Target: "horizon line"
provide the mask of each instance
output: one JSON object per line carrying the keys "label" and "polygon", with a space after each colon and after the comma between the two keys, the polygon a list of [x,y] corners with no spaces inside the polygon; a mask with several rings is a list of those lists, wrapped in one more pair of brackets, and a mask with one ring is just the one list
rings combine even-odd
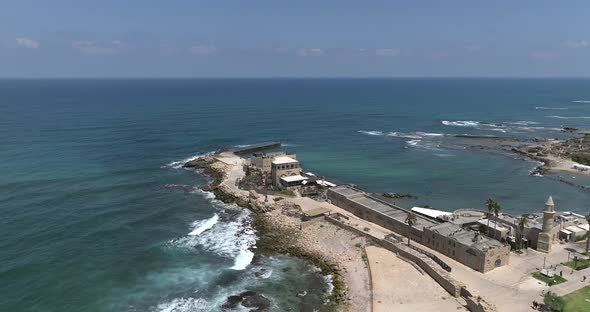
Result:
{"label": "horizon line", "polygon": [[50,76],[28,77],[0,77],[0,80],[219,80],[256,79],[307,79],[311,80],[316,79],[590,79],[590,76],[208,76],[169,76],[155,77],[137,76],[120,77],[114,76],[100,76],[96,77],[90,76]]}

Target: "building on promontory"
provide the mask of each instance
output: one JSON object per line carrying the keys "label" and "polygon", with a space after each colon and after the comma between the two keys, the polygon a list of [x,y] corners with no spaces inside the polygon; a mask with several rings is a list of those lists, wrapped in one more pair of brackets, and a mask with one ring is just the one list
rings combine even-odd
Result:
{"label": "building on promontory", "polygon": [[279,156],[274,158],[271,163],[271,173],[272,181],[273,185],[278,187],[282,186],[287,187],[292,185],[296,183],[301,184],[301,182],[308,178],[301,176],[302,169],[299,162],[297,160],[287,156]]}
{"label": "building on promontory", "polygon": [[476,231],[465,229],[459,225],[447,222],[440,218],[433,218],[420,214],[416,214],[416,222],[410,227],[406,224],[405,219],[410,211],[370,195],[351,186],[341,185],[328,189],[327,194],[329,201],[333,204],[346,210],[363,219],[376,224],[401,235],[408,237],[419,243],[443,254],[477,271],[485,273],[497,267],[508,264],[510,246],[488,237],[481,235]]}
{"label": "building on promontory", "polygon": [[253,153],[249,161],[251,165],[255,168],[260,170],[266,174],[270,174],[272,167],[272,161],[277,157],[286,156],[296,160],[296,153],[291,153],[284,151],[276,151],[278,152],[258,153]]}

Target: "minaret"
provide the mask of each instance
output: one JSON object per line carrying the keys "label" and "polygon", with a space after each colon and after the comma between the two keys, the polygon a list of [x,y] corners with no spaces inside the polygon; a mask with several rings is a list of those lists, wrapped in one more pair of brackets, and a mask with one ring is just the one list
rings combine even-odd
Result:
{"label": "minaret", "polygon": [[550,232],[552,230],[554,223],[554,214],[555,216],[554,204],[553,200],[551,196],[550,195],[545,204],[545,208],[543,212],[543,222],[542,231],[546,233]]}
{"label": "minaret", "polygon": [[542,232],[538,235],[537,250],[542,252],[549,253],[551,249],[552,237],[552,230],[554,226],[554,216],[555,214],[553,198],[550,195],[545,204],[545,207],[543,213],[543,219]]}

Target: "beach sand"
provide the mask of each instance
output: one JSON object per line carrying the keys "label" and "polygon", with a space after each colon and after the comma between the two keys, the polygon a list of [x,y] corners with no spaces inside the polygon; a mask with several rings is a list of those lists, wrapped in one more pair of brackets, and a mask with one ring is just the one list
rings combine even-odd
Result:
{"label": "beach sand", "polygon": [[438,311],[467,311],[457,299],[453,297],[427,274],[420,271],[412,265],[386,249],[374,246],[368,246],[366,250],[371,273],[373,288],[373,311],[378,312],[407,311],[421,312]]}

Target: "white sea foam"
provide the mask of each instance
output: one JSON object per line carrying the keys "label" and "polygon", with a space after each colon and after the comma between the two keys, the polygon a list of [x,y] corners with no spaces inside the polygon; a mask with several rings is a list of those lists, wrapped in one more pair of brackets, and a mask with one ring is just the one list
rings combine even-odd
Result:
{"label": "white sea foam", "polygon": [[198,220],[192,223],[191,230],[188,235],[169,242],[170,246],[180,248],[193,249],[199,247],[223,257],[234,259],[234,264],[231,268],[237,270],[243,270],[250,264],[255,254],[250,249],[256,244],[256,235],[249,223],[250,217],[250,212],[235,205],[228,205],[216,199],[212,193],[199,190],[194,192],[201,194],[210,201],[216,207],[217,211],[213,217],[205,220]]}
{"label": "white sea foam", "polygon": [[509,122],[506,124],[516,125],[520,125],[524,126],[531,125],[539,124],[539,122],[529,121],[518,121],[514,122]]}
{"label": "white sea foam", "polygon": [[417,135],[423,137],[444,137],[445,135],[446,134],[436,133],[420,132],[416,132]]}
{"label": "white sea foam", "polygon": [[480,122],[476,121],[448,121],[444,120],[440,122],[442,123],[442,124],[447,126],[451,126],[470,127],[476,127],[480,125]]}
{"label": "white sea foam", "polygon": [[550,116],[545,116],[548,118],[565,119],[590,119],[590,116],[564,116],[552,115]]}
{"label": "white sea foam", "polygon": [[413,146],[417,146],[421,141],[422,140],[410,140],[406,142],[408,145]]}
{"label": "white sea foam", "polygon": [[185,163],[205,157],[210,156],[214,154],[214,152],[207,152],[209,153],[202,154],[198,154],[180,161],[175,161],[167,164],[161,167],[165,168],[167,167],[177,169],[182,168]]}
{"label": "white sea foam", "polygon": [[210,307],[208,302],[204,299],[200,298],[194,298],[190,297],[188,298],[176,298],[168,302],[158,304],[157,309],[158,312],[192,312],[209,311]]}
{"label": "white sea foam", "polygon": [[535,107],[536,110],[568,110],[568,108],[566,107]]}
{"label": "white sea foam", "polygon": [[518,130],[529,131],[529,132],[540,131],[553,131],[560,132],[564,129],[560,128],[544,127],[517,127]]}
{"label": "white sea foam", "polygon": [[197,187],[190,193],[194,193],[202,195],[202,196],[211,201],[215,200],[215,195],[214,193],[209,191],[205,191]]}
{"label": "white sea foam", "polygon": [[326,290],[327,296],[330,296],[332,293],[334,288],[333,281],[333,276],[331,275],[327,275],[323,277],[327,285],[327,289]]}
{"label": "white sea foam", "polygon": [[574,100],[576,101],[571,101],[574,103],[590,103],[590,100]]}
{"label": "white sea foam", "polygon": [[401,132],[390,132],[386,134],[386,136],[404,138],[417,139],[421,139],[422,137],[418,135],[413,134],[409,134]]}
{"label": "white sea foam", "polygon": [[381,131],[370,131],[364,130],[360,130],[357,132],[369,135],[377,136],[381,136],[385,134]]}
{"label": "white sea foam", "polygon": [[245,247],[241,249],[238,255],[237,255],[235,259],[234,266],[231,267],[231,269],[236,270],[244,270],[252,261],[254,257],[254,253],[253,252],[249,250],[249,246],[242,246]]}
{"label": "white sea foam", "polygon": [[197,221],[193,222],[193,230],[188,234],[195,236],[195,235],[199,235],[204,232],[210,229],[218,222],[219,218],[218,214],[214,214],[210,219],[202,220]]}

